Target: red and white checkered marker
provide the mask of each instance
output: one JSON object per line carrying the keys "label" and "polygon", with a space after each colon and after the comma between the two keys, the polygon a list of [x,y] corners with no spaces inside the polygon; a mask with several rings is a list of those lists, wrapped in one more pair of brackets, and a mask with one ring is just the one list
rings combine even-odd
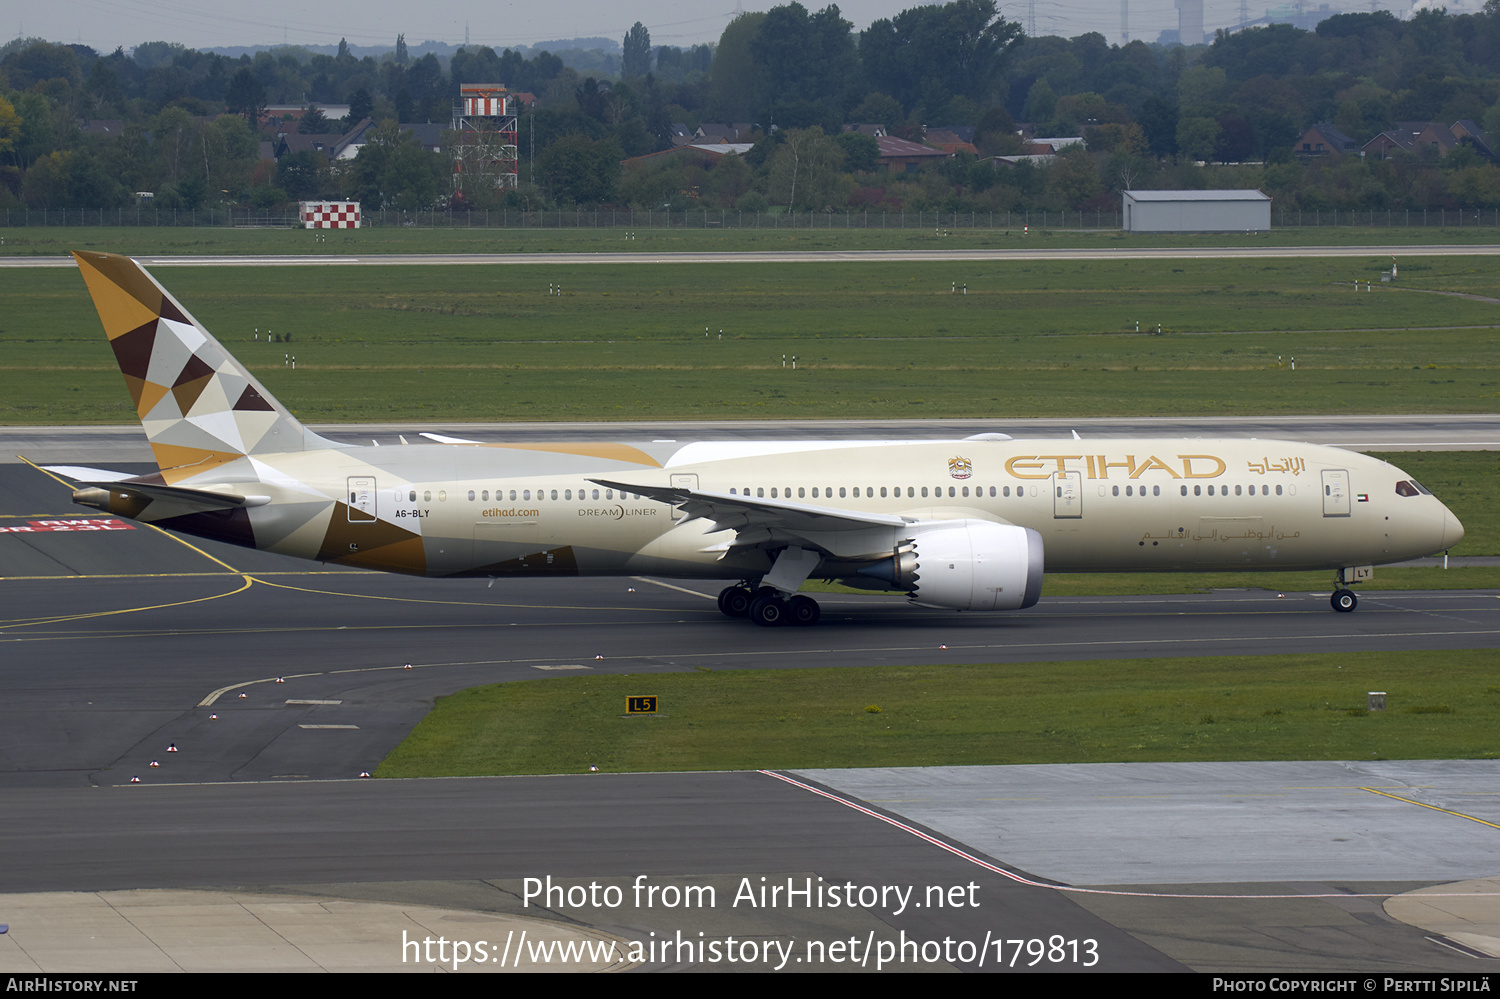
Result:
{"label": "red and white checkered marker", "polygon": [[360,202],[299,202],[299,218],[305,229],[339,229],[360,228]]}

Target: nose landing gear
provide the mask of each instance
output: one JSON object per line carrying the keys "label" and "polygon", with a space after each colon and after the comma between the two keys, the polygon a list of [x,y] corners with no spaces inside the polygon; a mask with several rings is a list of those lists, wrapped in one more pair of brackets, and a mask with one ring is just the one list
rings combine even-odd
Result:
{"label": "nose landing gear", "polygon": [[1354,611],[1358,602],[1356,594],[1349,586],[1357,582],[1368,580],[1373,575],[1373,568],[1369,566],[1338,569],[1335,582],[1335,589],[1331,596],[1331,605],[1336,612],[1346,613]]}

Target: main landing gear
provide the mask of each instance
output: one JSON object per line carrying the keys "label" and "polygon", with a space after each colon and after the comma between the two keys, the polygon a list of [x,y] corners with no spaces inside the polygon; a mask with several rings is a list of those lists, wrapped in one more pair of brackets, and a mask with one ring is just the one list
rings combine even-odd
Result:
{"label": "main landing gear", "polygon": [[770,586],[753,590],[747,585],[733,585],[724,589],[718,596],[719,611],[730,617],[747,617],[756,624],[767,627],[789,624],[804,626],[815,624],[820,616],[820,607],[813,598],[801,594],[787,595]]}

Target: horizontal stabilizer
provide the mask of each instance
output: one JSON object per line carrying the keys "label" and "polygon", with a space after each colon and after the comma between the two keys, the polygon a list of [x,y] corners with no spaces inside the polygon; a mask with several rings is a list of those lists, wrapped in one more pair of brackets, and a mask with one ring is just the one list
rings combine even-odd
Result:
{"label": "horizontal stabilizer", "polygon": [[115,482],[134,477],[132,473],[80,466],[52,465],[50,466],[41,466],[45,471],[52,472],[72,480],[91,483],[106,483]]}
{"label": "horizontal stabilizer", "polygon": [[235,486],[194,488],[125,480],[81,481],[72,498],[75,503],[104,511],[130,516],[135,516],[153,502],[161,502],[183,512],[205,512],[256,507],[271,502],[268,495],[245,495],[235,491]]}

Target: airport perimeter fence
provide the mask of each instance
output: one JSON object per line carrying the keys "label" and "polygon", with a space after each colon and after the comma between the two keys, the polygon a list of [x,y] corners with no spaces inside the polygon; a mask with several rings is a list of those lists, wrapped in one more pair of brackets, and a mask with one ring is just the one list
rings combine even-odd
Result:
{"label": "airport perimeter fence", "polygon": [[[743,212],[731,210],[641,211],[600,209],[566,209],[542,211],[496,210],[371,211],[362,213],[361,226],[437,229],[611,229],[924,230],[1121,230],[1120,212],[849,212]],[[139,208],[108,209],[9,209],[0,214],[0,228],[107,226],[148,227],[301,228],[296,213],[219,208],[183,210]],[[1271,212],[1271,228],[1355,227],[1387,228],[1500,227],[1500,209],[1327,210]]]}

